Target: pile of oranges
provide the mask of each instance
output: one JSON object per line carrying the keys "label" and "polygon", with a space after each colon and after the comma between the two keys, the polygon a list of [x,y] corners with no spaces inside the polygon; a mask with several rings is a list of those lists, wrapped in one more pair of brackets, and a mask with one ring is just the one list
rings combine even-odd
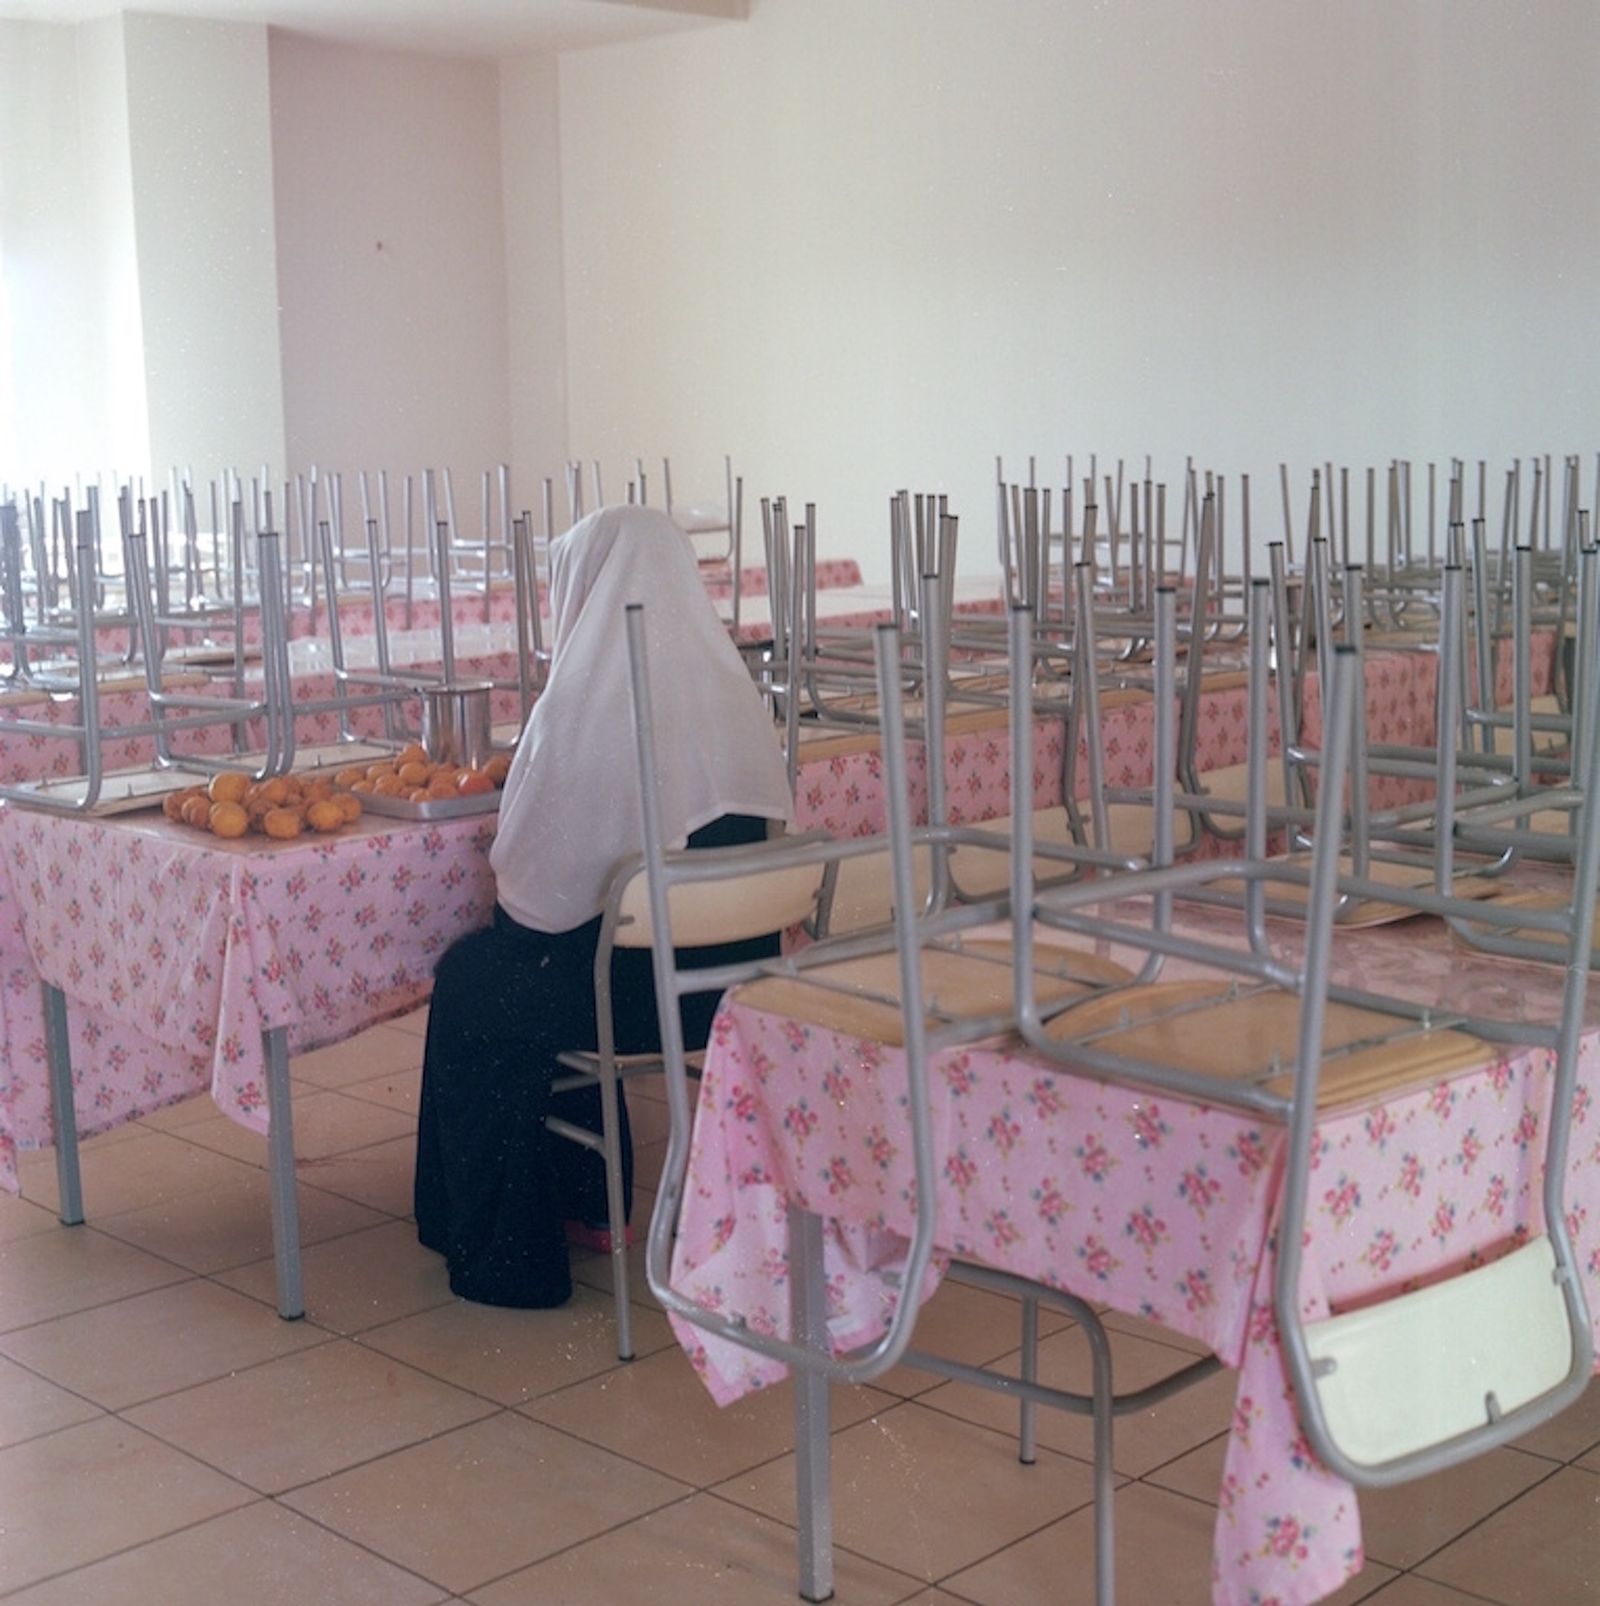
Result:
{"label": "pile of oranges", "polygon": [[481,768],[462,767],[451,763],[430,762],[423,747],[413,743],[388,760],[339,770],[332,779],[340,795],[369,795],[404,799],[417,804],[493,793],[503,786],[511,763],[508,755],[496,754]]}
{"label": "pile of oranges", "polygon": [[162,802],[166,817],[223,838],[241,838],[251,831],[280,841],[298,837],[305,829],[326,835],[361,817],[360,799],[349,792],[338,792],[331,777],[310,775],[277,777],[257,782],[244,772],[226,771],[213,776],[207,785],[191,787],[169,795]]}

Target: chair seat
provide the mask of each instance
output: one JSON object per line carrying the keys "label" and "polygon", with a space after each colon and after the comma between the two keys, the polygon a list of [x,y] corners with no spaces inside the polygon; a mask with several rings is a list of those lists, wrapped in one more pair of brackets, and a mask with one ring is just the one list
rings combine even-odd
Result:
{"label": "chair seat", "polygon": [[[1341,927],[1363,929],[1417,918],[1420,912],[1407,904],[1379,899],[1367,899],[1349,904],[1334,917]],[[1434,872],[1432,865],[1373,860],[1369,862],[1364,879],[1409,891],[1433,890]],[[1310,897],[1308,885],[1281,882],[1267,884],[1267,898],[1281,906],[1292,906],[1294,913],[1287,918],[1299,918]],[[1491,878],[1461,873],[1452,881],[1452,896],[1465,899],[1488,899],[1497,893],[1500,885]],[[1212,889],[1243,897],[1244,882],[1227,878],[1214,883]],[[1308,854],[1293,854],[1274,858],[1270,863],[1302,866],[1309,869],[1312,857]],[[1340,856],[1339,874],[1353,875],[1353,861],[1347,856]]]}
{"label": "chair seat", "polygon": [[[737,989],[736,999],[741,1005],[897,1047],[904,1042],[898,957],[892,953],[820,965],[795,976],[765,977]],[[1009,941],[969,941],[959,950],[929,947],[921,952],[922,978],[929,1026],[1008,1014],[1011,1008],[1012,978]],[[1037,994],[1048,1006],[1059,1007],[1132,979],[1126,969],[1100,956],[1055,946],[1036,950]]]}
{"label": "chair seat", "polygon": [[1573,1362],[1573,1339],[1549,1237],[1542,1235],[1501,1258],[1439,1283],[1306,1326],[1307,1347],[1317,1372],[1316,1388],[1330,1435],[1352,1461],[1373,1468],[1482,1427],[1496,1416],[1552,1393],[1567,1377]]}
{"label": "chair seat", "polygon": [[[1276,989],[1242,991],[1225,981],[1193,980],[1155,983],[1107,993],[1051,1020],[1048,1031],[1061,1042],[1084,1041],[1100,1051],[1155,1063],[1236,1084],[1251,1084],[1284,1098],[1293,1092],[1300,1010],[1298,996]],[[1318,1092],[1318,1109],[1358,1105],[1492,1064],[1495,1051],[1481,1041],[1450,1029],[1421,1030],[1401,1017],[1330,1001],[1326,1007],[1323,1038],[1324,1058]]]}
{"label": "chair seat", "polygon": [[[1200,790],[1218,799],[1242,804],[1247,801],[1249,765],[1241,763],[1206,772],[1198,777]],[[1266,776],[1266,801],[1269,806],[1282,807],[1285,801],[1285,784],[1282,762],[1269,760]]]}

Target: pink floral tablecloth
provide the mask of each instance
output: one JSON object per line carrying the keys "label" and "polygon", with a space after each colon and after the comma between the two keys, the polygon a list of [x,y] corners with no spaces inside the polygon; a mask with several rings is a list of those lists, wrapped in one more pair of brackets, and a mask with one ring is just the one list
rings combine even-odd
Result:
{"label": "pink floral tablecloth", "polygon": [[[1238,1389],[1214,1541],[1214,1599],[1222,1606],[1300,1606],[1334,1590],[1364,1562],[1355,1491],[1320,1467],[1301,1431],[1282,1361],[1272,1304],[1274,1241],[1284,1139],[1282,1128],[1246,1114],[1076,1076],[1033,1060],[1013,1041],[948,1053],[930,1068],[933,1135],[941,1182],[937,1241],[944,1251],[1008,1269],[1190,1334],[1238,1371]],[[825,1217],[830,1331],[841,1349],[881,1333],[887,1296],[878,1270],[897,1263],[912,1224],[911,1153],[900,1051],[741,1006],[734,997],[719,1012],[702,1085],[673,1282],[685,1293],[764,1332],[788,1333],[788,1204],[796,1203]],[[1513,1050],[1484,1070],[1322,1121],[1316,1143],[1301,1302],[1307,1319],[1495,1257],[1542,1227],[1539,1178],[1548,1113],[1550,1054]],[[1559,970],[1465,956],[1434,922],[1338,935],[1337,974],[1359,986],[1516,1020],[1554,1020],[1559,1005]],[[1600,1313],[1600,1128],[1593,1105],[1600,1078],[1600,996],[1593,1001],[1573,1118],[1567,1209],[1592,1313]],[[678,1335],[719,1403],[773,1382],[783,1369],[681,1323]],[[1217,917],[1192,913],[1193,925],[1214,930]]]}
{"label": "pink floral tablecloth", "polygon": [[494,830],[493,815],[415,825],[367,818],[338,836],[278,844],[217,842],[150,814],[86,821],[8,808],[0,812],[0,1186],[15,1188],[15,1152],[52,1140],[40,979],[68,994],[78,1128],[84,1136],[207,1088],[222,1111],[256,1130],[266,1131],[262,1031],[287,1026],[292,1052],[335,1040],[418,1003],[431,988],[433,967],[450,940],[487,921],[495,895],[486,852]]}

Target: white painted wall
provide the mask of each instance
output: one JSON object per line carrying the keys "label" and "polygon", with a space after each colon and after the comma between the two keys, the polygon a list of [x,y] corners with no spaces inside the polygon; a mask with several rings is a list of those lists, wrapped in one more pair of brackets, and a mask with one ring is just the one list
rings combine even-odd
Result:
{"label": "white painted wall", "polygon": [[1185,455],[1256,476],[1257,535],[1276,514],[1275,462],[1386,462],[1391,456],[1594,450],[1600,370],[1585,359],[1600,244],[1600,111],[1593,90],[1600,12],[1589,0],[1510,8],[1491,0],[1350,0],[1336,7],[1268,0],[1136,0],[1092,8],[1029,0],[760,0],[746,24],[568,54],[560,60],[561,141],[571,450],[619,465],[636,452],[673,454],[678,479],[710,474],[731,450],[753,493],[816,499],[825,549],[860,552],[885,545],[883,502],[896,485],[948,489],[965,517],[964,566],[991,567],[993,456],[1147,453],[1175,480]]}
{"label": "white painted wall", "polygon": [[0,475],[59,483],[71,475],[144,464],[148,447],[122,21],[112,17],[80,27],[0,21],[0,232],[11,328],[7,382],[14,410],[7,462]]}
{"label": "white painted wall", "polygon": [[88,237],[81,208],[62,206],[60,197],[79,193],[83,178],[74,31],[46,24],[0,21],[0,251],[4,257],[10,321],[9,362],[0,378],[12,438],[0,442],[1,476],[57,477],[78,465],[71,449],[84,430],[92,336],[88,312],[93,279],[86,257]]}
{"label": "white painted wall", "polygon": [[80,208],[90,283],[86,307],[89,353],[84,409],[86,445],[72,465],[85,471],[125,475],[146,472],[149,460],[149,428],[127,89],[124,18],[114,15],[79,25],[75,30],[82,179],[79,189],[62,197],[64,204]]}
{"label": "white painted wall", "polygon": [[281,472],[285,458],[268,86],[267,31],[264,26],[138,14],[125,18],[133,205],[136,219],[151,467],[158,478],[187,463],[205,480],[227,466],[248,474],[265,461]]}
{"label": "white painted wall", "polygon": [[557,58],[545,54],[507,59],[499,67],[500,148],[505,236],[508,349],[509,423],[515,499],[540,515],[540,479],[549,475],[560,485],[560,467],[567,455],[567,367],[562,245],[562,205]]}
{"label": "white painted wall", "polygon": [[351,48],[275,31],[269,37],[282,364],[288,459],[293,472],[318,464],[347,471],[451,466],[457,475],[459,517],[468,528],[476,528],[476,475],[509,454],[505,234],[502,207],[498,73],[494,63]]}

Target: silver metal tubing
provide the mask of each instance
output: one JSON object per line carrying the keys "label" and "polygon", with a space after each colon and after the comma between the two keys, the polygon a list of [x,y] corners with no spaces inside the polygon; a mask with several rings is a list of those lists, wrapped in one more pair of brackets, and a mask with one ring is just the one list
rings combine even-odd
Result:
{"label": "silver metal tubing", "polygon": [[61,990],[47,982],[41,982],[58,1186],[58,1219],[65,1225],[79,1225],[84,1221],[70,1047],[67,998]]}
{"label": "silver metal tubing", "polygon": [[265,1029],[262,1035],[266,1066],[269,1119],[268,1144],[275,1273],[279,1316],[288,1321],[305,1315],[301,1274],[299,1221],[294,1164],[292,1100],[288,1062],[287,1027]]}

